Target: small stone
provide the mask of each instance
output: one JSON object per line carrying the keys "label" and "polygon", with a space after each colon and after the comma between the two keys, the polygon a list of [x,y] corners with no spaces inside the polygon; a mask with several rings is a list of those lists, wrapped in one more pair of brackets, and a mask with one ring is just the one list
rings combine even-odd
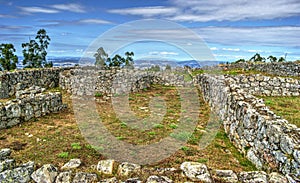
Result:
{"label": "small stone", "polygon": [[30,175],[34,172],[35,164],[33,161],[30,161],[26,163],[20,165],[19,167],[24,168],[29,172],[29,176]]}
{"label": "small stone", "polygon": [[12,170],[15,166],[15,160],[13,159],[5,159],[4,161],[0,161],[0,172],[4,171],[5,170]]}
{"label": "small stone", "polygon": [[112,177],[114,178],[104,179],[99,181],[98,183],[118,183],[118,181],[116,177]]}
{"label": "small stone", "polygon": [[217,178],[229,183],[234,183],[238,182],[238,178],[236,174],[231,170],[216,170],[216,174]]}
{"label": "small stone", "polygon": [[5,182],[20,183],[26,183],[30,181],[30,175],[31,173],[25,168],[27,167],[19,167],[12,170],[7,170],[3,172],[0,173],[0,182],[7,183]]}
{"label": "small stone", "polygon": [[100,162],[99,160],[97,167],[97,171],[99,171],[101,173],[111,175],[113,172],[113,168],[115,161],[113,160],[101,160]]}
{"label": "small stone", "polygon": [[78,168],[81,164],[81,160],[79,159],[72,159],[62,167],[61,166],[61,170],[68,170]]}
{"label": "small stone", "polygon": [[139,172],[141,170],[141,166],[136,164],[125,162],[123,162],[123,163],[119,165],[118,170],[118,175],[121,176],[129,176],[131,174]]}
{"label": "small stone", "polygon": [[139,178],[129,178],[131,179],[127,179],[124,183],[142,183],[141,179],[140,181]]}
{"label": "small stone", "polygon": [[0,161],[3,160],[7,159],[10,155],[11,154],[11,150],[8,148],[4,148],[6,149],[1,149],[0,152]]}
{"label": "small stone", "polygon": [[282,175],[276,172],[271,172],[273,173],[269,174],[269,183],[287,183],[287,179]]}
{"label": "small stone", "polygon": [[172,183],[173,181],[167,177],[165,176],[158,176],[154,175],[149,177],[148,178],[146,182],[147,183]]}
{"label": "small stone", "polygon": [[40,183],[40,182],[45,183],[52,183],[54,182],[56,177],[58,174],[58,170],[54,165],[50,164],[45,164],[47,165],[44,165],[40,168],[35,171],[31,176],[31,177],[35,182]]}
{"label": "small stone", "polygon": [[96,174],[88,173],[80,172],[76,174],[73,180],[73,183],[95,183],[93,182],[97,181],[97,176]]}
{"label": "small stone", "polygon": [[213,182],[212,177],[211,179],[210,173],[209,173],[205,164],[203,164],[196,162],[183,162],[180,167],[183,172],[183,174],[189,178],[194,181],[201,181],[205,183],[209,183]]}
{"label": "small stone", "polygon": [[56,178],[56,179],[55,183],[71,183],[71,171],[66,171],[68,172],[63,172],[59,173],[59,174]]}
{"label": "small stone", "polygon": [[267,174],[265,172],[261,171],[252,171],[250,172],[240,172],[239,176],[239,180],[244,183],[265,183],[269,182],[267,180]]}

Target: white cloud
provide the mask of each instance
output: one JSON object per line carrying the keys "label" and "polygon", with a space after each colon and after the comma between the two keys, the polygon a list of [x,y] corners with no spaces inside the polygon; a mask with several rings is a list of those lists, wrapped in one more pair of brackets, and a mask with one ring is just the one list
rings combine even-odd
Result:
{"label": "white cloud", "polygon": [[201,37],[207,42],[212,43],[216,43],[225,45],[242,46],[258,46],[256,45],[263,46],[275,46],[286,47],[284,46],[291,47],[299,47],[300,33],[300,26],[280,26],[276,27],[206,27],[194,28],[193,30],[198,33],[200,37]]}
{"label": "white cloud", "polygon": [[54,9],[45,8],[39,7],[19,7],[22,11],[22,12],[26,14],[39,13],[45,13],[50,14],[59,13],[59,11]]}
{"label": "white cloud", "polygon": [[63,50],[51,50],[48,52],[53,53],[65,53],[67,51]]}
{"label": "white cloud", "polygon": [[186,22],[197,22],[220,21],[227,21],[252,20],[266,20],[270,19],[291,17],[300,15],[300,1],[294,0],[262,0],[258,2],[256,1],[234,0],[230,1],[210,0],[211,1],[189,0],[175,0],[170,2],[170,6],[160,6],[140,7],[108,10],[108,12],[120,14],[125,15],[133,15],[145,17],[157,17],[168,19],[173,21]]}
{"label": "white cloud", "polygon": [[238,48],[222,48],[222,50],[227,51],[232,51],[237,52],[241,50]]}
{"label": "white cloud", "polygon": [[16,18],[16,17],[11,15],[5,14],[0,14],[0,18]]}
{"label": "white cloud", "polygon": [[215,47],[211,47],[210,50],[215,51],[219,49]]}
{"label": "white cloud", "polygon": [[262,19],[270,19],[290,17],[300,15],[300,1],[290,0],[270,0],[252,1],[238,0],[226,1],[212,0],[208,1],[190,0],[189,1],[183,0],[174,0],[173,2],[175,7],[180,8],[182,11],[170,18],[173,20],[180,21],[193,21],[197,22],[216,21],[225,21],[223,20],[235,21],[249,19],[261,20]]}
{"label": "white cloud", "polygon": [[82,13],[86,12],[85,8],[82,6],[78,4],[72,3],[68,4],[56,4],[51,6],[51,7],[59,10],[72,11],[70,12]]}
{"label": "white cloud", "polygon": [[149,17],[165,15],[166,16],[174,14],[178,11],[177,8],[172,7],[156,6],[152,6],[148,7],[138,7],[134,8],[116,9],[108,10],[109,13],[113,13],[125,15],[136,15],[145,17]]}
{"label": "white cloud", "polygon": [[156,51],[151,51],[153,52],[149,52],[149,55],[167,56],[171,55],[175,56],[173,55],[180,55],[178,53],[174,52],[170,52],[164,51],[160,52]]}
{"label": "white cloud", "polygon": [[83,19],[79,21],[79,23],[94,24],[111,24],[111,22],[105,20],[99,19]]}
{"label": "white cloud", "polygon": [[260,53],[264,51],[260,50],[247,50],[247,52],[252,53]]}

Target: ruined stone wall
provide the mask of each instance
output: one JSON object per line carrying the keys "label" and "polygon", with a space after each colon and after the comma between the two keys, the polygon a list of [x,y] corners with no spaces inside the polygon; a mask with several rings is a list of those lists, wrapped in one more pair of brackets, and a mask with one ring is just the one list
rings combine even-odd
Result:
{"label": "ruined stone wall", "polygon": [[65,71],[60,74],[60,87],[70,93],[77,95],[95,95],[95,93],[99,93],[105,95],[110,96],[113,94],[127,93],[132,92],[136,92],[145,88],[150,87],[151,84],[161,84],[175,86],[192,85],[192,81],[185,81],[183,75],[171,73],[172,72],[160,72],[137,70],[120,70],[116,69],[110,70],[98,70],[95,68],[91,68],[85,69],[83,68],[73,69],[74,70]]}
{"label": "ruined stone wall", "polygon": [[0,72],[0,98],[8,98],[13,97],[18,90],[22,90],[28,88],[32,86],[37,86],[42,87],[47,89],[49,88],[58,87],[59,83],[59,74],[62,70],[69,69],[67,68],[47,68],[43,69],[38,69],[22,70],[11,72]]}
{"label": "ruined stone wall", "polygon": [[17,94],[17,98],[8,101],[4,103],[0,103],[0,129],[2,129],[16,125],[34,118],[40,117],[53,112],[57,112],[66,107],[66,106],[62,104],[62,95],[58,92],[54,93],[48,92],[50,93],[43,93],[44,90],[38,87],[32,87],[28,89],[21,91]]}
{"label": "ruined stone wall", "polygon": [[195,79],[203,93],[205,100],[209,102],[212,110],[217,111],[220,117],[223,122],[224,128],[230,139],[239,150],[246,155],[248,159],[256,165],[258,169],[271,170],[278,170],[285,174],[295,174],[296,176],[300,176],[300,129],[293,125],[289,124],[287,120],[283,119],[275,114],[266,107],[263,100],[256,97],[244,90],[242,88],[239,84],[235,82],[232,76],[197,75]]}
{"label": "ruined stone wall", "polygon": [[232,83],[239,85],[239,87],[251,94],[262,96],[300,96],[300,81],[296,79],[291,78],[277,77],[273,77],[265,76],[257,74],[258,75],[240,75],[232,77],[228,76],[228,80]]}
{"label": "ruined stone wall", "polygon": [[260,64],[254,63],[247,63],[227,64],[221,67],[225,68],[230,69],[242,68],[246,70],[254,70],[262,72],[267,73],[278,76],[295,76],[299,77],[300,75],[300,63],[292,62],[283,62],[279,63],[264,63]]}

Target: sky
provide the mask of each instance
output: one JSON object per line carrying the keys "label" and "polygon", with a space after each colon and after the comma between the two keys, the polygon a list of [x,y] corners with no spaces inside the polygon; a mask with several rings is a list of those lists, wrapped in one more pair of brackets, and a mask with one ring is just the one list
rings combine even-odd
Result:
{"label": "sky", "polygon": [[250,59],[256,52],[267,58],[270,54],[277,57],[285,56],[288,61],[300,60],[300,0],[263,0],[259,1],[237,0],[158,0],[77,0],[73,1],[53,0],[49,1],[41,0],[13,0],[0,0],[0,43],[11,43],[15,45],[17,55],[22,56],[22,44],[34,38],[37,31],[42,28],[46,30],[51,39],[48,51],[48,56],[56,57],[63,56],[71,56],[81,57],[96,50],[96,46],[103,46],[110,55],[126,51],[134,51],[136,59],[154,58],[158,57],[168,60],[186,60],[191,58],[214,59],[221,61],[233,61],[243,58]]}

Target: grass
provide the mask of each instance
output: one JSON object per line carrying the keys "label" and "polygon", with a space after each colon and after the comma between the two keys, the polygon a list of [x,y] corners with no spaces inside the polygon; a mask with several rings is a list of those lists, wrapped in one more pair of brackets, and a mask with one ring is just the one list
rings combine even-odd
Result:
{"label": "grass", "polygon": [[[58,167],[62,166],[72,158],[80,158],[84,164],[74,171],[97,172],[89,167],[98,163],[98,160],[107,159],[95,149],[102,150],[103,147],[95,147],[90,145],[81,134],[75,119],[72,109],[71,97],[67,94],[63,92],[63,102],[68,104],[69,108],[59,113],[53,114],[37,119],[37,121],[30,121],[8,129],[0,130],[0,148],[9,148],[13,149],[12,157],[16,158],[17,163],[23,163],[31,160],[35,162],[38,169],[41,165],[51,163]],[[133,144],[140,144],[145,145],[155,143],[168,136],[172,133],[174,129],[178,129],[181,110],[181,99],[175,87],[168,87],[155,85],[145,91],[137,93],[131,93],[129,103],[131,110],[141,119],[151,116],[151,111],[149,105],[152,98],[158,96],[165,101],[166,114],[162,116],[163,120],[153,124],[150,129],[142,130],[134,129],[125,121],[120,121],[116,116],[111,102],[98,103],[97,107],[103,123],[106,127],[117,139]],[[244,171],[256,170],[254,166],[236,150],[227,137],[223,129],[219,129],[215,139],[205,148],[199,147],[199,142],[202,136],[206,133],[211,133],[205,129],[210,113],[210,108],[203,100],[202,96],[199,96],[200,105],[198,109],[199,115],[199,120],[193,134],[184,132],[175,134],[180,138],[184,140],[190,137],[188,141],[182,147],[169,157],[159,162],[144,166],[149,172],[144,172],[138,176],[145,180],[147,176],[156,174],[149,169],[157,167],[170,167],[179,168],[181,163],[185,161],[192,161],[205,163],[209,168],[216,169],[231,169],[237,172]],[[168,176],[176,182],[183,182],[187,180],[181,177],[177,172]],[[158,113],[162,108],[158,108]],[[99,174],[100,178],[104,176]]]}
{"label": "grass", "polygon": [[274,112],[278,115],[289,121],[289,123],[294,124],[299,128],[300,128],[300,97],[262,97],[264,100],[266,105]]}

